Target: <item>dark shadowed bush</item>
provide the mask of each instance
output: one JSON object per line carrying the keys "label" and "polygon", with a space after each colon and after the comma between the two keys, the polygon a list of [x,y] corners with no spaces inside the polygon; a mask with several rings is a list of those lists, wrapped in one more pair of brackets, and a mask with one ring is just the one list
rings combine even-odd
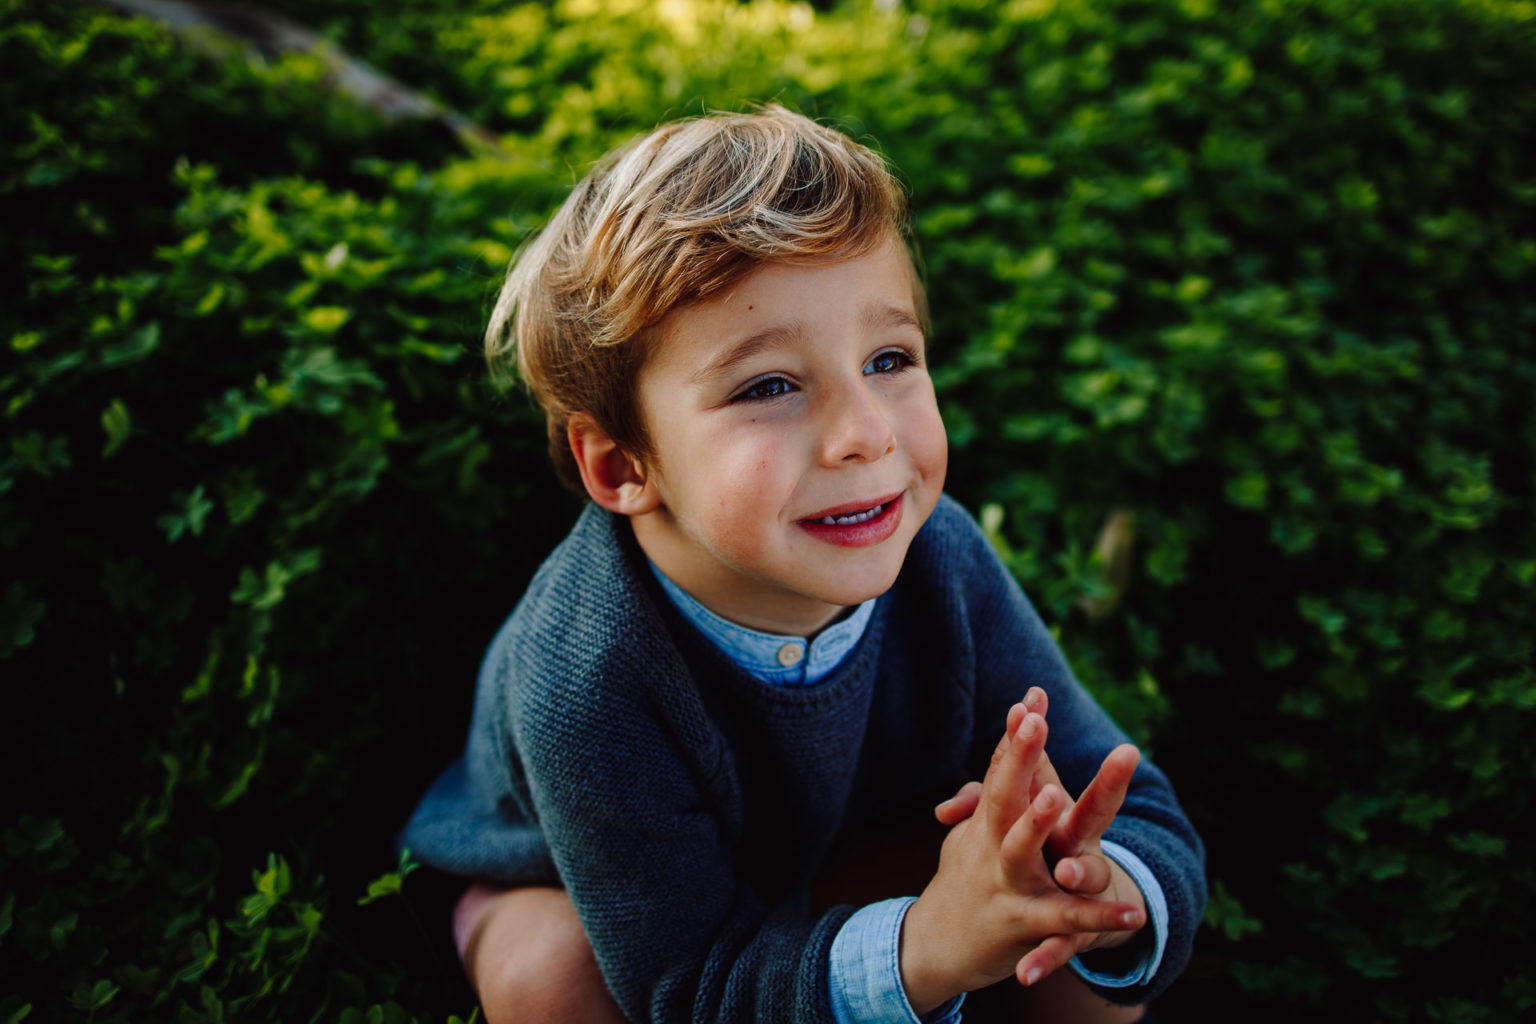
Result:
{"label": "dark shadowed bush", "polygon": [[690,4],[280,4],[361,56],[508,134],[501,156],[461,157],[439,131],[379,122],[333,97],[316,62],[199,58],[154,27],[78,5],[0,2],[0,344],[0,561],[0,668],[8,687],[0,851],[0,1020],[443,1020],[474,1005],[454,966],[433,881],[394,858],[389,839],[425,783],[461,742],[479,653],[577,507],[555,484],[527,401],[491,393],[476,351],[487,304],[512,251],[593,157],[663,118],[772,98],[879,141],[910,183],[936,323],[933,356],[952,447],[950,489],[975,510],[1054,627],[1084,681],[1170,772],[1209,844],[1214,895],[1191,975],[1168,996],[1169,1015],[1225,1000],[1250,1017],[1327,1007],[1375,1019],[1508,1020],[1536,1005],[1525,916],[1536,882],[1516,827],[1530,817],[1536,534],[1536,175],[1533,5],[1489,2],[913,2],[900,11],[700,0]]}

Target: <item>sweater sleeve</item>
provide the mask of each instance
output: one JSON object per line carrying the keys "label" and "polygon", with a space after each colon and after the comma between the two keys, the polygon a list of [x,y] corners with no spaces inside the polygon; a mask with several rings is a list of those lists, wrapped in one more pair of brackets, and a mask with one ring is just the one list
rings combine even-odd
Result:
{"label": "sweater sleeve", "polygon": [[548,840],[556,868],[583,923],[608,986],[627,1018],[637,1022],[833,1022],[827,979],[831,943],[851,910],[842,907],[816,919],[797,905],[771,902],[744,881],[735,860],[740,827],[718,785],[728,754],[686,692],[647,684],[658,669],[647,657],[663,658],[667,652],[632,650],[598,674],[627,682],[581,690],[529,686],[510,689],[508,724],[534,815]]}
{"label": "sweater sleeve", "polygon": [[[974,643],[976,726],[971,768],[979,779],[1004,727],[1007,711],[1033,684],[1043,687],[1049,699],[1047,752],[1067,789],[1075,796],[1085,788],[1110,750],[1129,739],[1075,679],[1061,651],[1037,613],[971,517],[947,498],[936,513],[946,521],[941,535],[951,538],[953,563],[965,585],[956,589],[957,613],[969,619]],[[1166,941],[1155,973],[1142,984],[1112,988],[1095,986],[1103,997],[1115,1003],[1137,1004],[1155,997],[1185,968],[1205,905],[1204,849],[1178,802],[1167,777],[1144,757],[1134,776],[1121,811],[1104,837],[1132,853],[1151,873],[1164,896],[1168,912]]]}

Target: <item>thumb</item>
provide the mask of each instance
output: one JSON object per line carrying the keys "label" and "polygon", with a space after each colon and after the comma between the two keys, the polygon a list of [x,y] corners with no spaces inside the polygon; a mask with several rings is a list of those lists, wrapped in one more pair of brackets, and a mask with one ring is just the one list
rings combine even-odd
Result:
{"label": "thumb", "polygon": [[954,796],[937,805],[934,813],[939,822],[946,826],[953,826],[971,817],[978,806],[983,786],[978,782],[972,781],[966,783]]}

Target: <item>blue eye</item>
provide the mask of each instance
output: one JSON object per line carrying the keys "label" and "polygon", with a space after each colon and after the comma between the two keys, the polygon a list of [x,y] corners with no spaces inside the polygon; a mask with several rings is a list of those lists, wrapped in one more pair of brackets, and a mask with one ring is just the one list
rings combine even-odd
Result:
{"label": "blue eye", "polygon": [[781,376],[775,376],[762,379],[756,382],[736,395],[734,400],[746,400],[761,401],[781,397],[790,393],[794,390],[792,384],[785,378]]}
{"label": "blue eye", "polygon": [[870,374],[894,374],[916,364],[916,359],[911,353],[898,349],[889,349],[876,354],[865,367],[865,373]]}

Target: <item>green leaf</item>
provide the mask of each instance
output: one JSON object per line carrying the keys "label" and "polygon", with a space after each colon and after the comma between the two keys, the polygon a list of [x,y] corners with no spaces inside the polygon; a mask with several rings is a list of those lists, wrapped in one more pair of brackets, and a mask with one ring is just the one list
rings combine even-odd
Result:
{"label": "green leaf", "polygon": [[161,339],[161,329],[158,321],[152,321],[132,333],[121,342],[102,351],[100,358],[101,365],[105,368],[115,368],[139,362],[145,359],[157,350]]}
{"label": "green leaf", "polygon": [[1229,893],[1223,881],[1218,879],[1211,884],[1204,922],[1208,927],[1219,929],[1229,942],[1241,942],[1246,936],[1261,932],[1264,926],[1260,920],[1248,914],[1240,901]]}
{"label": "green leaf", "polygon": [[131,419],[127,407],[121,399],[115,398],[101,414],[101,422],[108,439],[102,453],[103,458],[110,458],[127,440],[131,432]]}
{"label": "green leaf", "polygon": [[1441,710],[1448,711],[1458,711],[1466,707],[1476,695],[1473,690],[1456,688],[1447,676],[1438,676],[1420,685],[1416,692],[1420,697]]}
{"label": "green leaf", "polygon": [[215,507],[214,502],[207,497],[205,485],[199,484],[190,493],[178,492],[174,499],[181,503],[181,509],[158,517],[156,522],[165,533],[169,543],[173,544],[189,531],[193,536],[201,536],[205,526],[207,516]]}
{"label": "green leaf", "polygon": [[392,872],[381,876],[369,883],[366,895],[357,900],[358,905],[366,905],[385,896],[396,894],[401,891],[402,880],[401,876]]}
{"label": "green leaf", "polygon": [[35,431],[11,438],[12,464],[46,479],[52,478],[56,472],[69,468],[71,464],[67,438],[63,436],[47,437]]}
{"label": "green leaf", "polygon": [[301,316],[301,320],[306,327],[319,334],[328,335],[335,333],[352,317],[352,310],[343,307],[333,306],[318,306],[305,311]]}
{"label": "green leaf", "polygon": [[1366,979],[1376,979],[1395,978],[1400,974],[1400,964],[1398,958],[1390,953],[1380,949],[1352,948],[1345,951],[1345,962]]}
{"label": "green leaf", "polygon": [[1507,843],[1505,838],[1481,831],[1473,831],[1466,833],[1450,836],[1449,841],[1452,847],[1462,853],[1477,857],[1501,858],[1506,854]]}
{"label": "green leaf", "polygon": [[68,912],[54,921],[50,927],[49,935],[51,943],[55,951],[63,951],[67,944],[69,937],[77,928],[79,920],[78,914],[74,912]]}
{"label": "green leaf", "polygon": [[1257,470],[1251,470],[1227,481],[1225,494],[1233,504],[1243,508],[1262,509],[1268,505],[1269,481],[1265,474]]}
{"label": "green leaf", "polygon": [[358,900],[358,905],[366,905],[380,898],[401,892],[404,878],[421,866],[419,862],[412,860],[408,849],[403,849],[400,854],[399,865],[395,871],[384,874],[370,883],[366,895]]}
{"label": "green leaf", "polygon": [[1050,174],[1056,163],[1048,157],[1040,154],[1020,153],[1009,157],[1007,163],[1008,169],[1013,173],[1024,178],[1038,178]]}
{"label": "green leaf", "polygon": [[214,802],[215,808],[222,809],[231,805],[245,795],[261,766],[263,750],[256,757],[243,763],[237,775],[224,791]]}
{"label": "green leaf", "polygon": [[1185,304],[1196,303],[1209,293],[1211,286],[1210,278],[1197,275],[1186,275],[1176,287],[1174,294],[1178,301]]}
{"label": "green leaf", "polygon": [[216,311],[223,301],[226,291],[224,283],[215,281],[194,308],[194,315],[201,317],[207,316]]}
{"label": "green leaf", "polygon": [[1041,246],[1030,251],[1017,260],[1012,261],[1005,266],[999,267],[999,273],[1007,279],[1039,279],[1048,275],[1057,267],[1057,251],[1051,246]]}
{"label": "green leaf", "polygon": [[69,997],[70,1003],[77,1009],[83,1012],[93,1013],[109,1003],[120,992],[120,987],[105,979],[100,979],[93,984],[82,983],[76,986]]}
{"label": "green leaf", "polygon": [[30,645],[35,640],[37,624],[44,618],[47,606],[44,601],[28,594],[19,581],[13,581],[6,590],[3,598],[0,602],[0,658],[7,658],[17,650]]}
{"label": "green leaf", "polygon": [[238,604],[246,604],[259,611],[269,610],[277,606],[284,598],[288,584],[297,579],[315,572],[320,567],[321,555],[319,548],[309,548],[294,553],[287,558],[270,562],[260,576],[250,568],[242,569],[239,584],[229,597]]}

